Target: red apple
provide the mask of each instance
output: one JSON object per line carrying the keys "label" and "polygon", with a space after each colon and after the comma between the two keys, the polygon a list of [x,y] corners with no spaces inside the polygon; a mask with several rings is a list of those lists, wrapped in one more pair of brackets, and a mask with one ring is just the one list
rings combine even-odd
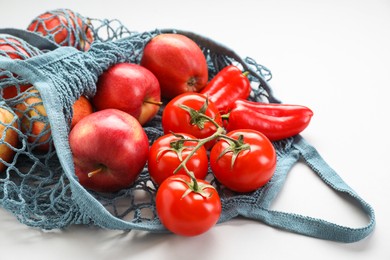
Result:
{"label": "red apple", "polygon": [[160,83],[161,93],[164,98],[170,99],[185,92],[196,92],[204,87],[208,80],[208,68],[205,56],[199,46],[191,39],[183,35],[177,34],[167,34],[159,34],[146,44],[140,64],[148,69],[156,76]]}
{"label": "red apple", "polygon": [[111,67],[102,74],[99,77],[97,84],[97,91],[92,100],[94,106],[98,110],[113,108],[121,110],[133,116],[143,125],[154,117],[157,113],[161,104],[160,91],[159,83],[156,77],[147,69],[137,64],[127,63],[119,63]]}
{"label": "red apple", "polygon": [[94,39],[92,31],[88,23],[86,18],[71,10],[67,9],[58,9],[49,11],[42,14],[35,18],[28,26],[27,30],[39,33],[44,36],[45,36],[59,44],[65,46],[72,46],[82,50],[88,50]]}
{"label": "red apple", "polygon": [[[4,107],[0,107],[0,123],[1,121],[0,128],[0,158],[6,162],[10,162],[15,154],[15,150],[12,149],[12,147],[16,147],[18,143],[18,133],[14,130],[17,129],[17,119],[15,114],[11,113],[9,108]],[[0,172],[2,172],[6,169],[6,165],[0,162]]]}
{"label": "red apple", "polygon": [[89,189],[101,192],[114,192],[131,186],[144,168],[148,157],[149,145],[148,137],[140,124],[134,117],[127,113],[116,109],[105,109],[91,114],[80,120],[71,131],[69,137],[69,142],[74,161],[75,171],[81,185]]}
{"label": "red apple", "polygon": [[93,113],[93,107],[90,101],[87,97],[83,96],[82,95],[79,99],[74,102],[73,107],[73,115],[71,125],[71,129],[83,118],[88,115],[92,113]]}

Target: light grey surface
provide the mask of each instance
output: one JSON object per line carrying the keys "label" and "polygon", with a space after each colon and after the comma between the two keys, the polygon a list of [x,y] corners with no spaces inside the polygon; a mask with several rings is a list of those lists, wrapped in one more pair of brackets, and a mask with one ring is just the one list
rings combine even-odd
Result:
{"label": "light grey surface", "polygon": [[[376,212],[377,225],[373,234],[358,243],[345,244],[315,239],[278,230],[252,220],[236,219],[217,226],[207,233],[198,237],[184,238],[173,235],[159,235],[133,231],[129,232],[111,231],[85,227],[72,227],[67,230],[46,232],[30,228],[18,223],[15,217],[0,208],[0,259],[201,259],[253,259],[253,255],[260,259],[365,259],[390,260],[388,241],[390,230],[390,210],[388,205],[390,173],[388,159],[389,135],[390,131],[388,102],[390,81],[390,1],[383,0],[363,1],[344,0],[292,1],[283,0],[237,1],[223,0],[211,1],[150,1],[88,1],[1,1],[0,27],[26,28],[29,22],[37,15],[48,10],[65,7],[90,17],[111,19],[117,18],[132,30],[141,31],[159,28],[174,28],[192,31],[212,38],[228,46],[244,57],[249,56],[270,69],[274,75],[271,84],[277,97],[285,103],[303,104],[311,108],[315,114],[309,127],[303,132],[303,136],[314,145],[325,159],[354,190],[373,206]],[[303,165],[297,165],[288,176],[286,183],[272,208],[321,218],[343,225],[358,227],[366,223],[366,217],[352,204],[333,192]]]}

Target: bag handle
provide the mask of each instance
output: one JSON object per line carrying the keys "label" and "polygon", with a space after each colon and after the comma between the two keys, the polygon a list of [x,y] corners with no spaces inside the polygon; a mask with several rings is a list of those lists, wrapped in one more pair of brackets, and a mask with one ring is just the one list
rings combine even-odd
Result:
{"label": "bag handle", "polygon": [[[348,196],[359,204],[363,210],[369,217],[369,222],[366,226],[359,228],[353,228],[339,225],[325,220],[297,214],[271,210],[266,206],[260,208],[259,212],[253,212],[252,216],[263,221],[267,224],[278,228],[305,235],[322,239],[348,243],[359,241],[367,236],[373,231],[375,224],[375,216],[373,208],[358,195],[353,189],[348,186],[324,160],[320,155],[317,150],[300,136],[297,136],[293,144],[293,146],[299,154],[298,158],[295,153],[288,153],[289,161],[288,165],[292,166],[294,160],[302,159],[322,180],[334,190],[342,193]],[[270,191],[269,194],[274,197],[274,192]],[[275,189],[281,188],[278,184]]]}

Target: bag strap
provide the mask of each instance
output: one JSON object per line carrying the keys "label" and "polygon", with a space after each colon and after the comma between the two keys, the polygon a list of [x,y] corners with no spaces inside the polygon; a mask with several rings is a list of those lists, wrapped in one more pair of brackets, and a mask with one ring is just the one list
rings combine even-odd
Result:
{"label": "bag strap", "polygon": [[[253,213],[251,217],[255,217],[263,221],[267,224],[275,227],[297,233],[322,239],[348,243],[359,241],[367,236],[373,231],[375,224],[375,216],[373,208],[366,202],[338,176],[336,172],[327,164],[314,147],[304,140],[301,136],[297,136],[293,145],[296,150],[299,154],[298,158],[294,152],[287,155],[288,166],[292,166],[294,160],[301,159],[328,185],[335,191],[345,194],[358,203],[369,218],[369,222],[366,226],[359,228],[353,228],[339,225],[325,220],[297,214],[271,210],[266,206],[261,207],[258,213]],[[270,191],[269,194],[274,197],[274,192]],[[275,189],[281,188],[277,185]]]}

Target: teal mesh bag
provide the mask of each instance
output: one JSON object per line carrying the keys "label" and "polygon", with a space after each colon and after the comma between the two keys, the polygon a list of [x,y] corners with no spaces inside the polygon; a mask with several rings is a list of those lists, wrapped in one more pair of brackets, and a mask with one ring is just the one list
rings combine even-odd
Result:
{"label": "teal mesh bag", "polygon": [[[252,84],[251,100],[266,102],[280,102],[274,96],[267,82],[271,79],[271,71],[250,58],[243,59],[232,50],[213,40],[195,33],[171,29],[158,30],[147,32],[132,32],[126,29],[117,21],[102,21],[90,19],[89,26],[97,36],[100,30],[110,32],[98,37],[87,51],[81,51],[71,47],[60,46],[49,39],[24,30],[8,29],[0,30],[3,41],[10,43],[9,37],[15,37],[24,49],[31,49],[31,53],[15,59],[13,51],[0,53],[0,88],[3,94],[8,89],[13,88],[14,95],[3,99],[0,104],[1,111],[6,110],[12,115],[7,123],[1,122],[2,137],[0,141],[0,146],[12,150],[14,154],[12,158],[0,161],[5,166],[0,175],[0,205],[14,214],[19,221],[29,226],[45,229],[65,228],[71,225],[80,224],[94,225],[103,228],[125,230],[143,230],[151,232],[167,232],[157,217],[154,200],[156,188],[148,175],[146,166],[133,186],[115,193],[105,194],[93,192],[82,187],[75,176],[71,152],[68,141],[69,127],[72,117],[72,105],[82,95],[92,97],[96,90],[96,82],[100,74],[112,65],[122,62],[140,63],[143,49],[150,39],[158,34],[167,32],[183,34],[194,40],[201,47],[208,61],[210,78],[228,64],[235,64],[250,72],[248,76]],[[336,172],[325,162],[316,149],[300,135],[279,141],[273,142],[277,152],[277,167],[273,178],[263,187],[253,192],[244,194],[236,193],[224,188],[209,174],[209,178],[220,194],[222,203],[222,212],[219,223],[225,222],[238,216],[262,222],[277,228],[300,234],[328,240],[343,242],[354,242],[363,239],[373,231],[375,224],[374,209],[342,180]],[[367,225],[357,228],[343,226],[321,219],[270,209],[272,202],[282,187],[289,171],[298,161],[306,164],[332,189],[358,203],[369,219]],[[163,134],[161,127],[161,109],[158,115],[144,127],[151,143]],[[44,124],[46,131],[37,135],[32,133],[34,123]],[[17,135],[17,142],[8,140],[9,131]],[[28,98],[38,102],[27,102]]]}

